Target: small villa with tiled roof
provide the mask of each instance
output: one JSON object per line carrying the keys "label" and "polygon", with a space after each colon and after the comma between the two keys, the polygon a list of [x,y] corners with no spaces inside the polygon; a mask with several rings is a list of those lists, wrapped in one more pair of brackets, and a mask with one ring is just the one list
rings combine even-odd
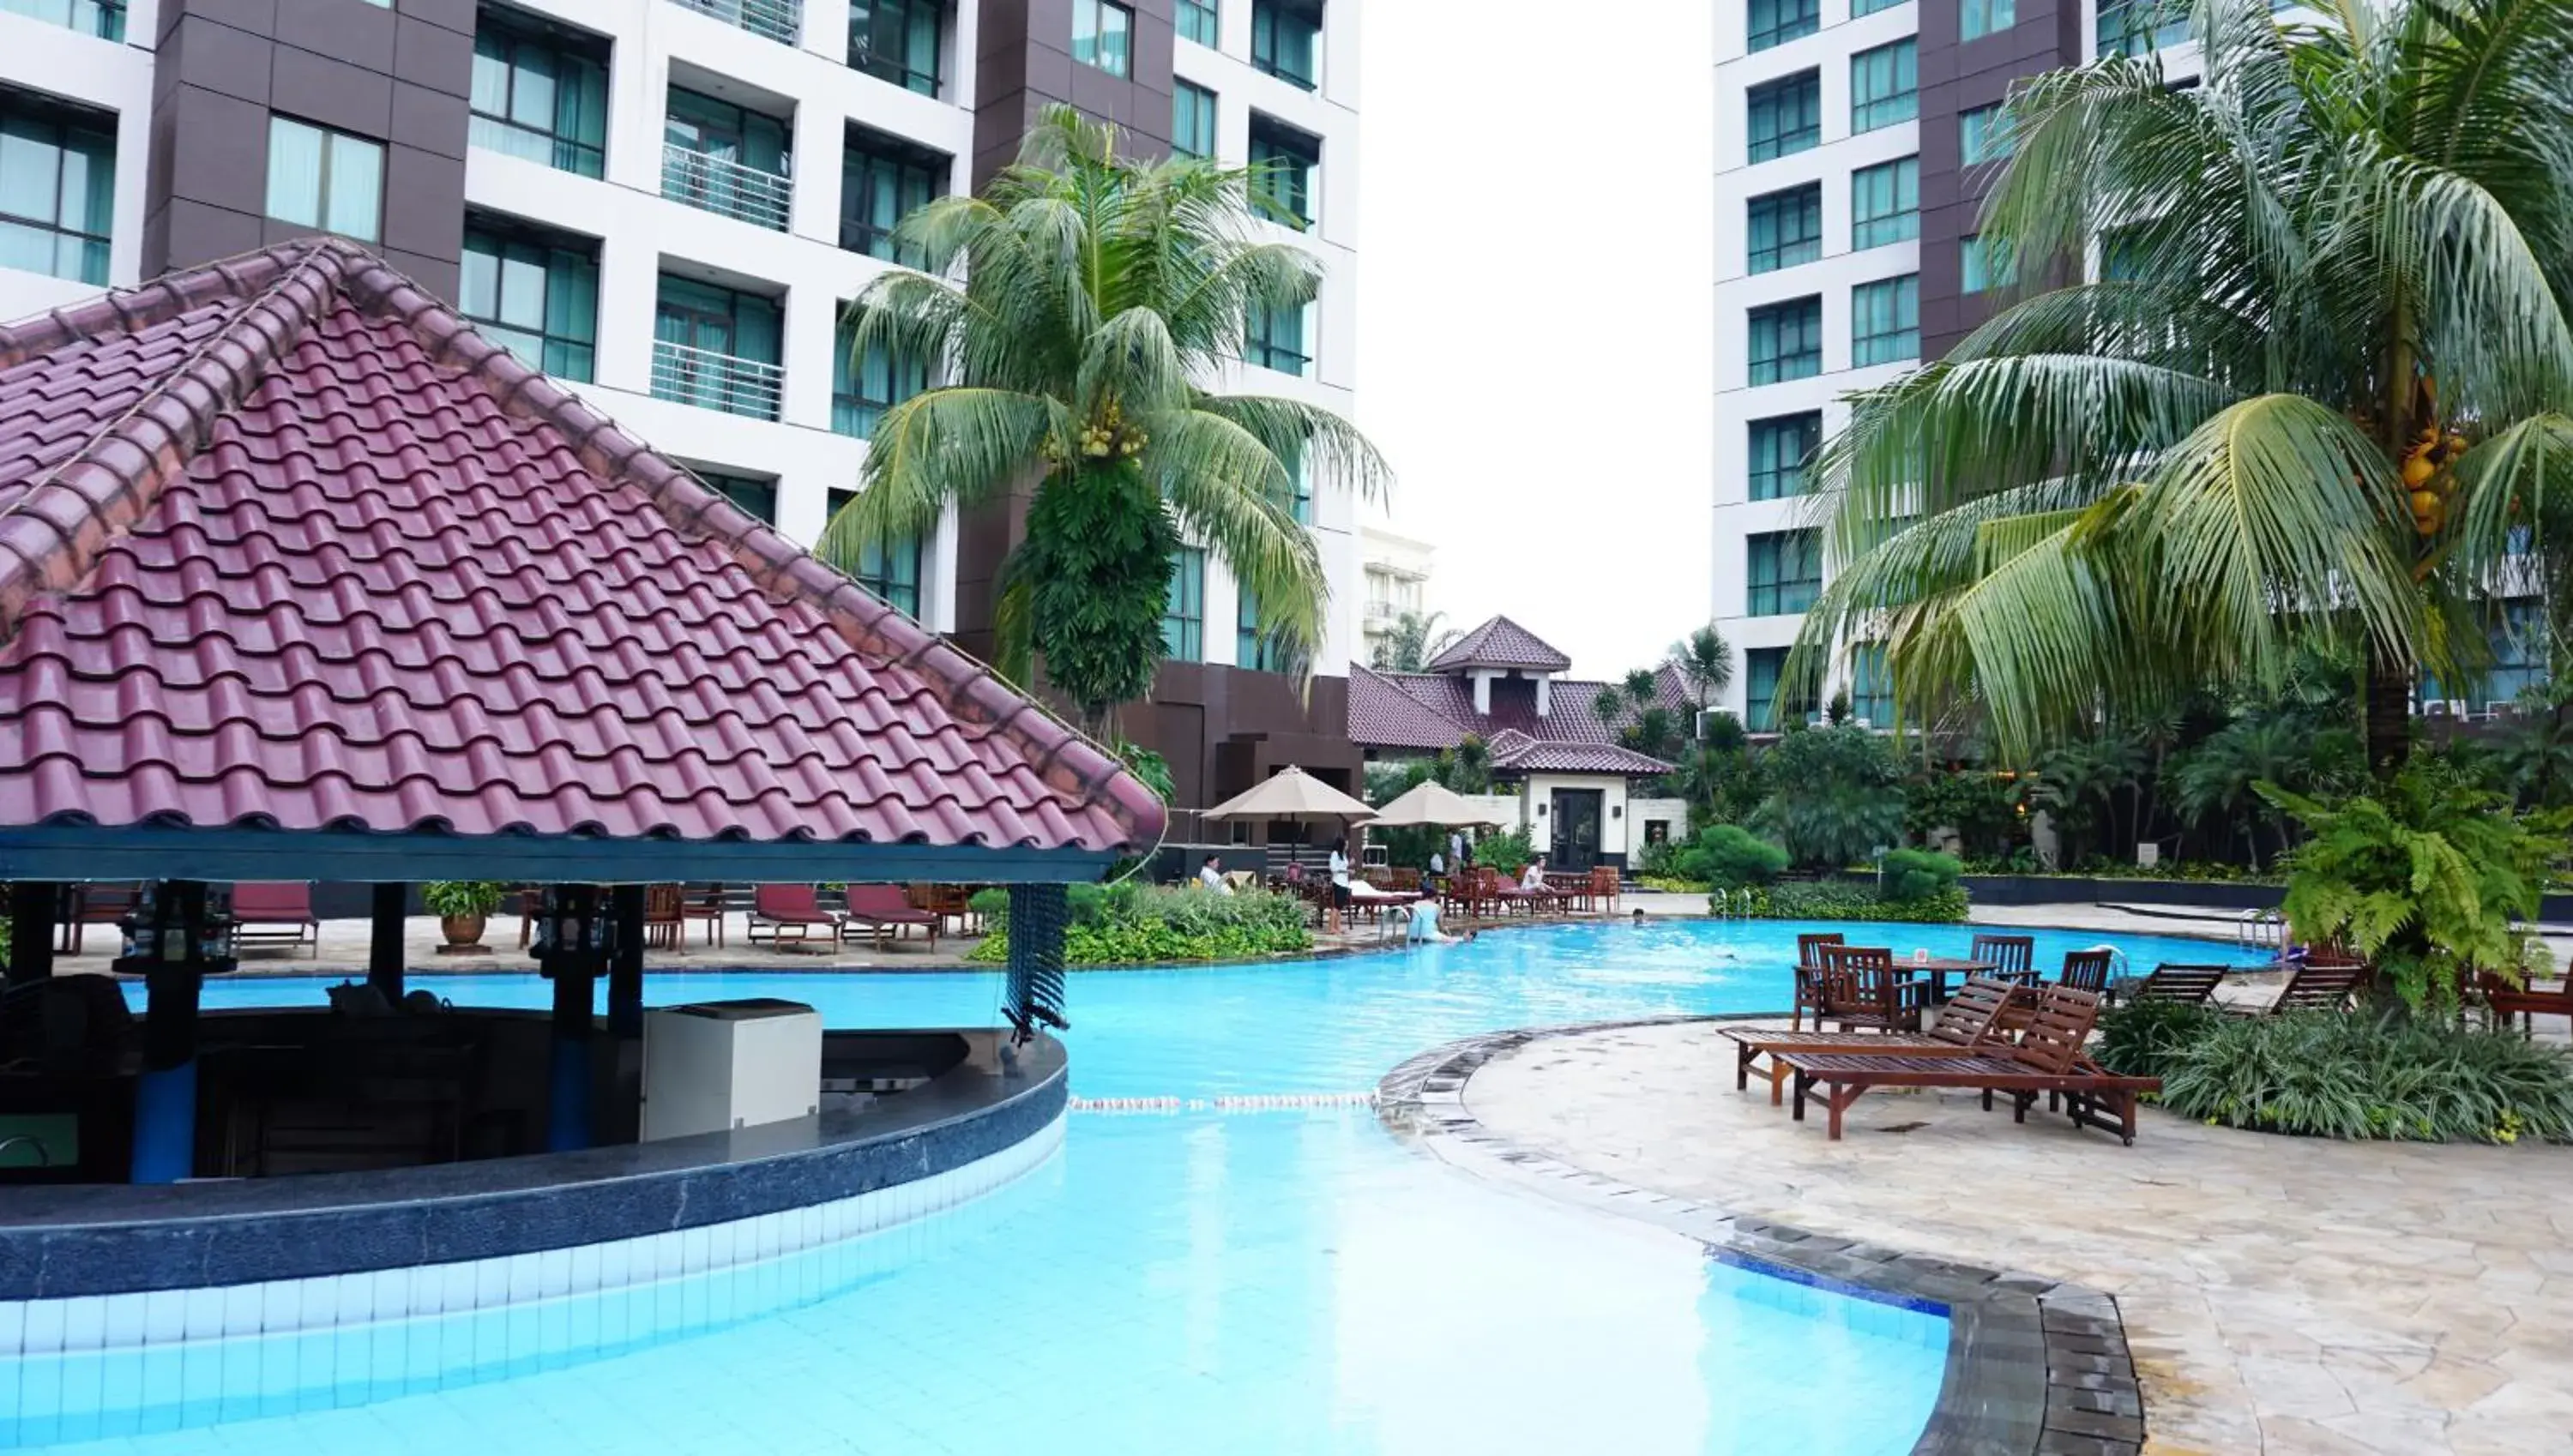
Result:
{"label": "small villa with tiled roof", "polygon": [[[1570,658],[1507,616],[1494,616],[1435,655],[1421,673],[1383,672],[1353,665],[1349,685],[1349,735],[1369,760],[1417,758],[1456,748],[1470,737],[1483,743],[1496,784],[1517,804],[1520,822],[1556,869],[1581,869],[1596,864],[1622,865],[1644,841],[1645,802],[1633,793],[1638,782],[1669,772],[1671,765],[1621,745],[1620,733],[1633,722],[1633,706],[1603,719],[1594,706],[1610,682],[1569,677]],[[1665,666],[1657,676],[1661,706],[1684,713],[1690,705],[1676,671]],[[1654,807],[1670,833],[1684,832],[1676,807]]]}

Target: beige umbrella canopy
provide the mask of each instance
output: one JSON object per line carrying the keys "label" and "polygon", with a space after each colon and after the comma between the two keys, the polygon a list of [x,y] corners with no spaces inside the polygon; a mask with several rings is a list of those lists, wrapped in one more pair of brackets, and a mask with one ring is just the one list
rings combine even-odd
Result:
{"label": "beige umbrella canopy", "polygon": [[1299,767],[1290,765],[1258,786],[1204,813],[1208,820],[1367,821],[1375,819],[1378,811],[1304,773]]}
{"label": "beige umbrella canopy", "polygon": [[1435,781],[1423,781],[1380,808],[1372,824],[1377,828],[1418,826],[1461,827],[1499,826],[1502,820]]}

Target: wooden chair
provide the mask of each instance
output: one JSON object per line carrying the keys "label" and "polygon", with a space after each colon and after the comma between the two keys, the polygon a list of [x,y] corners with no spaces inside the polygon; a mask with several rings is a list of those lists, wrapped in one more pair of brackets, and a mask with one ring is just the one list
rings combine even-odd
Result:
{"label": "wooden chair", "polygon": [[542,902],[543,886],[522,884],[515,887],[514,893],[517,900],[519,917],[518,948],[523,951],[530,947],[533,925]]}
{"label": "wooden chair", "polygon": [[290,951],[309,946],[315,960],[319,955],[319,923],[312,910],[310,882],[247,882],[234,885],[232,907],[237,943],[243,946],[282,946]]}
{"label": "wooden chair", "polygon": [[2108,950],[2089,950],[2067,953],[2057,984],[2072,989],[2092,993],[2107,998],[2109,978],[2116,952]]}
{"label": "wooden chair", "polygon": [[1590,872],[1590,894],[1594,904],[1603,914],[1613,915],[1618,913],[1622,892],[1622,874],[1615,866],[1596,866]]}
{"label": "wooden chair", "polygon": [[722,883],[711,883],[683,896],[680,912],[682,923],[703,923],[707,945],[723,945],[726,935],[727,891]]}
{"label": "wooden chair", "polygon": [[2213,993],[2224,977],[2227,968],[2213,965],[2187,965],[2166,963],[2157,966],[2134,995],[2133,1004],[2167,1003],[2204,1006],[2211,1002]]}
{"label": "wooden chair", "polygon": [[2532,980],[2515,987],[2495,973],[2485,972],[2477,978],[2480,997],[2495,1031],[2506,1029],[2517,1018],[2525,1035],[2533,1039],[2535,1019],[2540,1016],[2561,1016],[2573,1026],[2573,974],[2561,977],[2552,991],[2539,990]]}
{"label": "wooden chair", "polygon": [[645,885],[643,920],[643,938],[646,949],[663,949],[675,955],[683,953],[684,915],[686,904],[686,886],[675,883]]}
{"label": "wooden chair", "polygon": [[2033,965],[2034,937],[1978,934],[1973,937],[1969,959],[1990,964],[1992,970],[1986,974],[2031,985],[2037,980]]}
{"label": "wooden chair", "polygon": [[1817,1024],[1832,1023],[1845,1032],[1861,1028],[1884,1033],[1918,1033],[1921,1029],[1921,1011],[1928,984],[1896,970],[1890,949],[1828,945],[1818,948],[1822,963]]}
{"label": "wooden chair", "polygon": [[1839,1052],[1951,1057],[1984,1055],[2008,1042],[2013,1022],[2012,1011],[2031,996],[2014,983],[1975,976],[1941,1009],[1929,1032],[1918,1034],[1780,1031],[1761,1029],[1728,1029],[1722,1034],[1737,1044],[1737,1090],[1746,1090],[1756,1058],[1767,1055],[1772,1065],[1761,1074],[1770,1082],[1773,1105],[1779,1104],[1789,1073],[1778,1057],[1788,1052]]}
{"label": "wooden chair", "polygon": [[1992,1056],[1930,1057],[1877,1054],[1787,1052],[1775,1059],[1786,1064],[1795,1084],[1794,1114],[1801,1121],[1812,1089],[1823,1087],[1830,1140],[1840,1140],[1845,1110],[1867,1091],[1881,1087],[1958,1089],[1981,1092],[1988,1109],[1996,1092],[2012,1097],[2015,1121],[2023,1122],[2039,1095],[2047,1096],[2050,1108],[2067,1109],[2077,1127],[2096,1127],[2117,1132],[2127,1146],[2134,1142],[2139,1095],[2159,1090],[2159,1079],[2117,1078],[2088,1061],[2085,1048],[2098,1016],[2100,997],[2060,986],[2040,987],[2036,1004],[2018,1044]]}
{"label": "wooden chair", "polygon": [[117,926],[140,905],[140,889],[136,886],[92,883],[66,886],[63,893],[57,952],[63,955],[78,955],[83,950],[85,928],[92,925]]}
{"label": "wooden chair", "polygon": [[1791,1027],[1800,1031],[1808,1011],[1815,1012],[1819,1029],[1820,988],[1819,977],[1822,967],[1818,949],[1824,946],[1844,944],[1842,933],[1810,933],[1797,935],[1798,961],[1795,969],[1794,1004]]}

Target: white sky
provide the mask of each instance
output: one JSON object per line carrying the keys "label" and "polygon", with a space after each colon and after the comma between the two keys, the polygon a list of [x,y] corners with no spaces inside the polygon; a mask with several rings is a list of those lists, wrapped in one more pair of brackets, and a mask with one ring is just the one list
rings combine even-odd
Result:
{"label": "white sky", "polygon": [[1582,675],[1612,677],[1651,661],[1709,615],[1713,390],[1712,12],[1701,0],[1362,0],[1356,418],[1395,469],[1391,527],[1436,547],[1427,603],[1460,630],[1501,611],[1567,652]]}

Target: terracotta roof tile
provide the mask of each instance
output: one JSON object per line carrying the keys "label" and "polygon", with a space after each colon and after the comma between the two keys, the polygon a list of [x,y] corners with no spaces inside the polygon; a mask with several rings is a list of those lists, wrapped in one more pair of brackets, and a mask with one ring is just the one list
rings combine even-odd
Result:
{"label": "terracotta roof tile", "polygon": [[1426,665],[1433,672],[1482,667],[1508,668],[1552,672],[1569,671],[1571,664],[1566,656],[1505,616],[1495,616],[1474,628],[1437,655]]}
{"label": "terracotta roof tile", "polygon": [[337,242],[296,244],[0,330],[0,827],[63,824],[263,827],[1113,850],[1155,840],[1162,806],[1110,758],[958,651],[770,531],[485,340],[378,260]]}

